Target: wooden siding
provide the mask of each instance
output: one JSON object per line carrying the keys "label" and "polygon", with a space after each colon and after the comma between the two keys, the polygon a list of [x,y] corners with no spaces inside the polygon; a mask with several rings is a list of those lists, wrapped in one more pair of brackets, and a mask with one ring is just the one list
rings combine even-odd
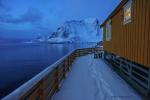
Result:
{"label": "wooden siding", "polygon": [[123,6],[116,14],[116,15],[111,18],[112,22],[112,28],[111,41],[106,41],[106,30],[105,23],[103,27],[104,29],[103,39],[104,43],[104,50],[120,56],[128,59],[139,64],[143,65],[147,67],[150,67],[150,28],[150,0],[132,0],[132,12],[131,17],[132,15],[131,21],[132,22],[124,25],[123,22],[123,10],[124,12]]}

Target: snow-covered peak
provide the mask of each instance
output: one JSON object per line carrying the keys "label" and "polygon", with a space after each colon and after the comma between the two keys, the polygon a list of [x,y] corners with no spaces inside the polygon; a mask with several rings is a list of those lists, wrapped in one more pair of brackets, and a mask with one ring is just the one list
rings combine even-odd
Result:
{"label": "snow-covered peak", "polygon": [[101,40],[101,38],[99,28],[99,21],[95,18],[96,19],[92,19],[78,20],[80,21],[76,20],[66,21],[63,25],[56,30],[56,32],[55,32],[50,36],[49,41],[50,42],[96,42]]}
{"label": "snow-covered peak", "polygon": [[87,23],[94,24],[98,24],[99,22],[97,18],[87,18],[89,19],[85,19],[84,22]]}

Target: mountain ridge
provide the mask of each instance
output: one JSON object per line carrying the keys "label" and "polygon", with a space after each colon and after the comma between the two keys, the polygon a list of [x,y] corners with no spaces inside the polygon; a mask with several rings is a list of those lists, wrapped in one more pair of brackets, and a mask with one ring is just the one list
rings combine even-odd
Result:
{"label": "mountain ridge", "polygon": [[101,40],[100,30],[99,25],[100,25],[98,19],[94,18],[94,19],[76,20],[66,21],[65,23],[56,30],[56,32],[53,32],[49,37],[48,41],[51,43],[57,42],[55,43],[67,42],[71,43],[76,42],[97,42]]}

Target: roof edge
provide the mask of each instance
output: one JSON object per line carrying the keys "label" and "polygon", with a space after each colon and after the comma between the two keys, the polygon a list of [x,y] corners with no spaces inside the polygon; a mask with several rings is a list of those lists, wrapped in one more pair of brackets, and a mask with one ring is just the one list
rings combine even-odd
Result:
{"label": "roof edge", "polygon": [[128,1],[130,0],[122,0],[119,4],[112,12],[106,19],[100,26],[101,29],[109,19],[111,19],[115,14],[116,16],[116,12],[117,14],[119,10],[120,12],[120,10],[127,2]]}

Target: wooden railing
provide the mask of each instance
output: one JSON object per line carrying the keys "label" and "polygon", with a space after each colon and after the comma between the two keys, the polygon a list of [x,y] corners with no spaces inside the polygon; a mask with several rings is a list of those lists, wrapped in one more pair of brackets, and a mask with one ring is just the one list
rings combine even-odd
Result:
{"label": "wooden railing", "polygon": [[87,48],[83,49],[78,49],[73,51],[62,58],[52,65],[50,66],[46,69],[24,84],[13,92],[7,96],[2,99],[5,100],[50,100],[56,91],[57,92],[60,88],[61,82],[64,78],[65,80],[66,75],[69,71],[71,68],[71,66],[76,57],[84,56],[85,55],[94,53],[98,51],[101,51],[101,48]]}
{"label": "wooden railing", "polygon": [[130,83],[130,85],[136,89],[139,93],[145,96],[149,95],[150,91],[150,69],[141,65],[131,61],[125,58],[117,56],[114,54],[107,52],[105,52],[105,60],[111,64],[113,68],[117,71],[117,73],[129,83]]}

